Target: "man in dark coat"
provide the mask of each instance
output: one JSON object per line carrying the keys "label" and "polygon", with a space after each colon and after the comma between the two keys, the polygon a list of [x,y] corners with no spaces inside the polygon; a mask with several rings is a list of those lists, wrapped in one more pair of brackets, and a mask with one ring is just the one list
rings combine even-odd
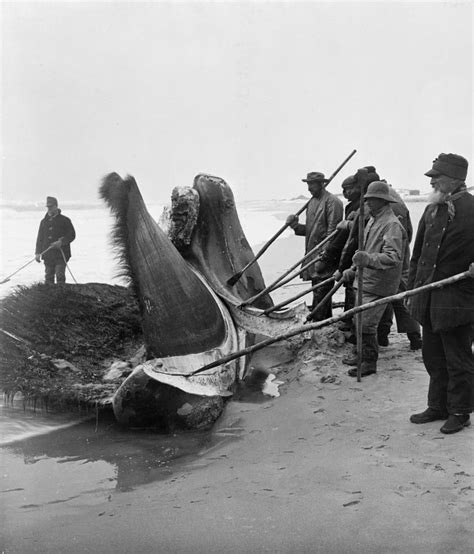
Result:
{"label": "man in dark coat", "polygon": [[70,243],[75,239],[75,231],[70,219],[62,215],[56,198],[48,196],[46,200],[47,213],[40,223],[36,242],[35,257],[37,262],[43,259],[45,267],[45,284],[54,284],[56,278],[57,283],[65,283],[65,276],[66,262],[70,259],[71,255]]}
{"label": "man in dark coat", "polygon": [[[311,198],[306,213],[306,224],[300,224],[296,215],[289,215],[286,222],[294,231],[296,235],[305,236],[305,251],[308,252],[334,231],[343,217],[343,202],[326,190],[327,180],[322,172],[310,172],[302,181],[307,183]],[[312,265],[304,271],[300,277],[304,280],[311,280],[312,286],[326,279],[330,275],[321,275]],[[332,317],[332,305],[330,300],[319,309],[312,319],[317,321]],[[332,287],[331,283],[317,289],[313,293],[312,311]],[[304,261],[304,265],[317,260],[318,253],[316,252]]]}
{"label": "man in dark coat", "polygon": [[[472,392],[474,369],[474,362],[471,346],[471,325],[474,321],[474,279],[467,279],[451,285],[412,297],[408,303],[408,308],[412,315],[423,327],[423,360],[430,379],[428,394],[428,407],[424,412],[411,415],[411,423],[425,423],[437,420],[448,419],[440,430],[444,433],[455,433],[469,425],[473,402]],[[468,162],[460,155],[441,153],[433,163],[432,169],[425,174],[430,177],[434,191],[420,221],[411,259],[408,283],[408,289],[421,286],[466,271],[474,261],[474,197],[467,192],[465,184]]]}

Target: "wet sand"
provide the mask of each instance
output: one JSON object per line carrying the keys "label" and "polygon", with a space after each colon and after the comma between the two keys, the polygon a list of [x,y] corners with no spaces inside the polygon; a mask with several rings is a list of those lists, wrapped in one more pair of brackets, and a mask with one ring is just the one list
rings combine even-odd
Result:
{"label": "wet sand", "polygon": [[[127,469],[124,450],[122,472],[128,474],[130,486],[117,487],[117,477],[101,459],[83,462],[82,473],[76,471],[73,478],[87,480],[95,471],[98,487],[76,496],[61,493],[67,473],[61,472],[54,492],[54,467],[48,465],[25,481],[25,467],[20,463],[2,463],[3,476],[8,472],[8,486],[15,490],[15,484],[24,491],[7,490],[2,486],[3,551],[9,553],[52,552],[313,552],[356,553],[363,552],[464,553],[473,549],[473,435],[472,427],[449,437],[438,432],[442,422],[414,426],[407,420],[410,414],[425,408],[428,381],[419,352],[410,352],[405,335],[392,334],[390,347],[381,349],[378,373],[359,382],[348,376],[340,360],[349,350],[336,332],[318,336],[317,344],[306,345],[298,359],[270,368],[283,383],[278,398],[236,394],[211,433],[215,439],[153,478],[133,479],[134,464]],[[254,360],[255,367],[269,368],[290,357],[280,344]],[[100,452],[100,439],[94,448]],[[103,445],[112,452],[114,445]]]}

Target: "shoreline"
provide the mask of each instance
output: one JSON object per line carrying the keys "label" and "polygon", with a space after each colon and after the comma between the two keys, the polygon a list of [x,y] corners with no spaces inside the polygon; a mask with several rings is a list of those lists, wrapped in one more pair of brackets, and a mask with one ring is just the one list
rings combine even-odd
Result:
{"label": "shoreline", "polygon": [[[339,363],[349,346],[340,344],[336,334],[313,337],[317,340],[296,359],[270,368],[281,382],[280,398],[251,401],[231,401],[211,433],[229,438],[174,466],[163,478],[137,486],[125,492],[109,489],[73,498],[59,498],[55,501],[21,509],[12,505],[24,494],[20,491],[4,494],[4,552],[153,552],[281,552],[467,552],[472,544],[472,428],[448,437],[439,432],[440,422],[423,425],[410,424],[408,415],[426,406],[427,377],[419,353],[410,352],[405,335],[392,334],[390,347],[381,349],[379,372],[358,382],[346,375],[347,367]],[[276,351],[265,357],[271,366],[279,358]]]}

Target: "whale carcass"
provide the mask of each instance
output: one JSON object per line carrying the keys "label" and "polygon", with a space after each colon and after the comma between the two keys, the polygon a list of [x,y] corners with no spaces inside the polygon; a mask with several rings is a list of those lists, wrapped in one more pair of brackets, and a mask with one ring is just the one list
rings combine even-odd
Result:
{"label": "whale carcass", "polygon": [[[113,397],[113,408],[119,422],[128,426],[151,426],[160,421],[173,422],[193,428],[208,424],[222,412],[225,398],[231,394],[235,379],[244,375],[245,358],[193,375],[198,369],[246,346],[256,333],[276,334],[302,320],[292,313],[282,321],[277,314],[270,325],[261,323],[271,318],[259,318],[263,309],[273,305],[269,295],[262,296],[258,305],[239,312],[238,305],[266,287],[257,263],[232,291],[224,283],[237,265],[243,265],[254,256],[240,225],[231,189],[223,180],[205,175],[196,176],[191,197],[195,197],[197,207],[194,218],[175,210],[170,235],[175,238],[175,245],[148,212],[135,180],[131,177],[123,179],[114,172],[103,179],[99,194],[107,203],[115,217],[113,241],[118,250],[123,272],[129,279],[139,304],[148,361],[138,365],[119,387]],[[177,222],[188,229],[191,241],[181,245],[176,230]]]}

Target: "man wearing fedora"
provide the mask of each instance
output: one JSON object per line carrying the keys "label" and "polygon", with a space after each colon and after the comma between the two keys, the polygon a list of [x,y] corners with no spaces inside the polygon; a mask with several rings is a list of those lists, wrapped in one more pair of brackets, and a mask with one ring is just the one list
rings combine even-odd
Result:
{"label": "man wearing fedora", "polygon": [[[412,415],[409,420],[417,425],[438,420],[447,420],[439,430],[445,434],[456,433],[469,425],[473,402],[473,386],[474,364],[471,343],[471,326],[474,322],[474,279],[465,279],[454,284],[411,297],[407,303],[410,313],[423,326],[423,340],[422,353],[425,366],[430,378],[428,392],[428,408],[423,412]],[[468,166],[467,159],[458,155],[441,153],[434,161],[432,167],[425,175],[431,178],[433,193],[420,221],[413,249],[408,282],[409,289],[447,278],[467,270],[474,261],[474,197],[467,192],[465,182]]]}
{"label": "man wearing fedora", "polygon": [[[364,232],[364,245],[356,251],[352,259],[353,267],[344,270],[343,275],[344,282],[354,282],[354,287],[357,288],[357,273],[363,267],[362,280],[362,303],[365,304],[396,293],[398,289],[401,277],[404,252],[406,245],[406,233],[401,223],[391,208],[391,203],[396,201],[390,193],[390,189],[386,182],[374,181],[369,184],[364,197],[370,216]],[[366,376],[376,373],[378,356],[377,328],[386,306],[381,305],[362,313],[362,353],[361,376]],[[357,356],[343,361],[349,365],[357,365]],[[357,368],[353,368],[348,371],[349,375],[353,377],[357,376]]]}
{"label": "man wearing fedora", "polygon": [[[286,222],[294,231],[296,235],[305,236],[305,252],[309,251],[336,229],[337,224],[343,219],[343,205],[341,200],[326,190],[327,180],[322,172],[310,172],[302,181],[307,183],[311,198],[306,213],[306,223],[302,225],[294,214],[288,216]],[[304,270],[300,277],[304,280],[311,280],[313,286],[326,278],[330,275],[320,274],[314,264]],[[313,320],[322,320],[332,316],[331,301],[329,301],[313,315]],[[331,283],[313,291],[313,299],[312,310],[332,287]],[[318,251],[303,262],[304,266],[317,258]]]}
{"label": "man wearing fedora", "polygon": [[37,262],[43,259],[45,267],[45,284],[54,284],[55,278],[58,284],[65,283],[66,279],[65,275],[66,263],[71,257],[70,243],[75,239],[75,231],[71,220],[67,217],[61,214],[61,210],[58,207],[58,202],[56,198],[48,196],[46,200],[47,213],[40,223],[36,242],[35,257]]}

